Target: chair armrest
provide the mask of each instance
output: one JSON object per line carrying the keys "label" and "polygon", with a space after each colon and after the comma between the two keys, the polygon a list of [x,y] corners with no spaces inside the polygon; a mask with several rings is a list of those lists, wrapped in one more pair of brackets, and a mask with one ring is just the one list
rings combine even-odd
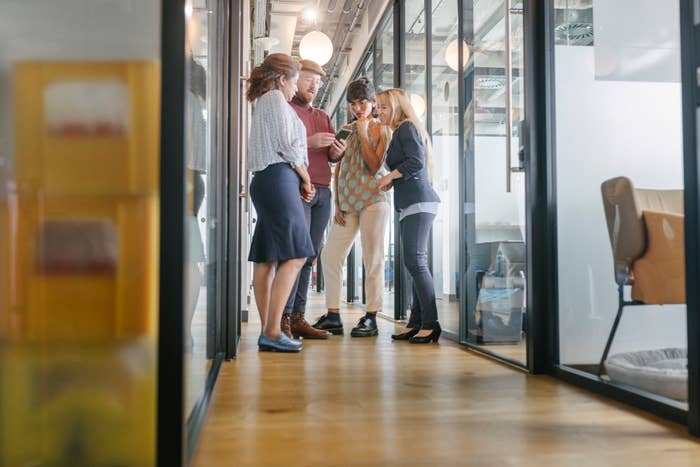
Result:
{"label": "chair armrest", "polygon": [[643,255],[633,263],[634,283],[632,293],[633,299],[642,301],[647,304],[680,304],[685,303],[685,265],[684,242],[684,216],[674,213],[644,210],[643,215],[646,233],[646,249]]}

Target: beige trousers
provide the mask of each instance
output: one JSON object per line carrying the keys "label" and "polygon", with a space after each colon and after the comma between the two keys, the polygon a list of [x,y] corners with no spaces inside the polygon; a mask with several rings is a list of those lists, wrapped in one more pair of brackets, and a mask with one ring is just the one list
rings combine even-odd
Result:
{"label": "beige trousers", "polygon": [[342,285],[342,269],[359,229],[360,233],[365,271],[366,311],[371,312],[381,311],[382,307],[385,257],[384,238],[390,208],[388,202],[379,202],[366,207],[360,212],[345,213],[345,227],[333,222],[326,243],[322,250],[321,257],[326,293],[326,307],[330,309],[340,309],[340,300]]}

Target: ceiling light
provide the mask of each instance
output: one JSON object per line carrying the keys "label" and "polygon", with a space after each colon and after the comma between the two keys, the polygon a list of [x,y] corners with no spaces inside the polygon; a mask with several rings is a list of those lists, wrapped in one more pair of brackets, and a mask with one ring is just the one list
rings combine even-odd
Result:
{"label": "ceiling light", "polygon": [[304,11],[303,16],[303,17],[306,21],[310,23],[314,23],[315,22],[317,18],[317,14],[316,10],[312,8],[309,8]]}
{"label": "ceiling light", "polygon": [[[445,60],[448,66],[454,71],[458,71],[459,65],[459,60],[458,41],[459,40],[455,39],[450,42],[446,49],[445,54]],[[462,44],[462,60],[463,68],[465,68],[469,60],[470,54],[469,49],[466,42],[463,39]]]}
{"label": "ceiling light", "polygon": [[419,118],[424,115],[426,109],[426,105],[425,100],[420,94],[410,93],[409,97],[411,105]]}
{"label": "ceiling light", "polygon": [[187,18],[191,17],[193,13],[193,6],[191,3],[187,3],[185,6],[185,14]]}
{"label": "ceiling light", "polygon": [[278,38],[272,37],[259,37],[255,39],[254,38],[254,42],[262,47],[264,51],[269,51],[272,47],[276,45],[280,42]]}
{"label": "ceiling light", "polygon": [[331,58],[333,54],[333,46],[332,42],[327,35],[319,31],[312,31],[304,36],[299,43],[299,54],[302,59],[312,60],[321,66],[325,65]]}

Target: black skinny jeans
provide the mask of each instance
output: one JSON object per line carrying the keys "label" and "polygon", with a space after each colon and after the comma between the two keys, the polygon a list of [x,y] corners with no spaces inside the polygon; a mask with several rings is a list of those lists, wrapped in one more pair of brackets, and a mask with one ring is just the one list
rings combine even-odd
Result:
{"label": "black skinny jeans", "polygon": [[433,278],[428,266],[428,242],[430,233],[435,215],[430,213],[419,213],[405,217],[400,223],[400,232],[402,244],[402,254],[404,263],[413,280],[413,305],[411,315],[407,326],[413,328],[434,329],[438,318]]}

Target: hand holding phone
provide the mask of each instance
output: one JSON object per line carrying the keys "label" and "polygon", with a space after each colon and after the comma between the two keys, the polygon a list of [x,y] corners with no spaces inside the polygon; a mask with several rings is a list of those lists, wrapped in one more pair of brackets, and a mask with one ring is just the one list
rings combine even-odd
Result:
{"label": "hand holding phone", "polygon": [[352,132],[351,130],[347,129],[341,129],[336,133],[335,138],[337,140],[342,141],[340,140],[345,140],[349,137]]}

